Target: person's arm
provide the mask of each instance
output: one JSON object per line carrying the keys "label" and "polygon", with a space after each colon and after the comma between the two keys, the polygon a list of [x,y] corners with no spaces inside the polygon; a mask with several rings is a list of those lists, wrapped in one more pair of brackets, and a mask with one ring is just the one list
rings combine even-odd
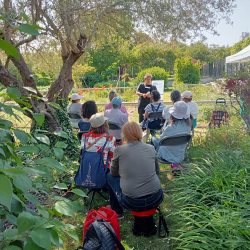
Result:
{"label": "person's arm", "polygon": [[111,175],[115,176],[119,176],[119,147],[116,147],[114,151],[114,155],[111,165]]}
{"label": "person's arm", "polygon": [[144,117],[145,120],[148,119],[149,113],[146,111],[145,110]]}

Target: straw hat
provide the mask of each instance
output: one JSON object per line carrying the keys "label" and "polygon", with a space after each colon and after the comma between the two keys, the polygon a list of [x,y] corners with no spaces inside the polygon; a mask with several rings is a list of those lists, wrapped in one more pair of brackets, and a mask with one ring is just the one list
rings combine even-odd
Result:
{"label": "straw hat", "polygon": [[93,115],[92,115],[89,121],[91,125],[91,127],[96,128],[97,128],[103,125],[105,122],[106,121],[109,119],[105,117],[104,116],[102,113],[97,113]]}

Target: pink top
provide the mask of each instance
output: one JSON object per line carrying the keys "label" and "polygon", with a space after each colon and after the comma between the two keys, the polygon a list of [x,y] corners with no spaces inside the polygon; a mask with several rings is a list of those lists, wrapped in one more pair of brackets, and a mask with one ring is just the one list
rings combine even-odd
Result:
{"label": "pink top", "polygon": [[[112,109],[112,103],[109,103],[105,105],[105,110],[109,110]],[[120,109],[123,113],[128,114],[127,111],[127,110],[123,104],[122,104]]]}

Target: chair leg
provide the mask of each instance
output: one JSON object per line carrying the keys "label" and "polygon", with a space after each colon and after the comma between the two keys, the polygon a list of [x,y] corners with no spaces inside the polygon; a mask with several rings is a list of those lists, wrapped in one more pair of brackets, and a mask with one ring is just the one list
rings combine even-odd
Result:
{"label": "chair leg", "polygon": [[[169,236],[169,230],[165,219],[163,214],[162,213],[160,209],[160,207],[157,208],[159,214],[159,218],[158,231],[158,236],[161,237]],[[163,226],[163,231],[162,229]],[[165,233],[162,233],[163,232]]]}
{"label": "chair leg", "polygon": [[92,206],[92,203],[96,193],[96,191],[91,190],[87,193],[90,194],[88,193],[92,192],[91,198],[89,206],[89,209],[87,210],[90,210]]}

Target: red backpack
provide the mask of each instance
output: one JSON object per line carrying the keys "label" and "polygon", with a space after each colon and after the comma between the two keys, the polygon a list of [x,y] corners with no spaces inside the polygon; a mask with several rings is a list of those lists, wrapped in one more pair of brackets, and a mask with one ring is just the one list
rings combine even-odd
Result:
{"label": "red backpack", "polygon": [[89,227],[94,221],[99,220],[103,220],[110,223],[111,227],[112,226],[119,241],[121,240],[120,231],[120,227],[117,214],[115,211],[109,208],[105,207],[102,207],[97,210],[91,209],[88,213],[84,222],[84,226],[83,235],[82,239],[84,240],[86,234]]}

